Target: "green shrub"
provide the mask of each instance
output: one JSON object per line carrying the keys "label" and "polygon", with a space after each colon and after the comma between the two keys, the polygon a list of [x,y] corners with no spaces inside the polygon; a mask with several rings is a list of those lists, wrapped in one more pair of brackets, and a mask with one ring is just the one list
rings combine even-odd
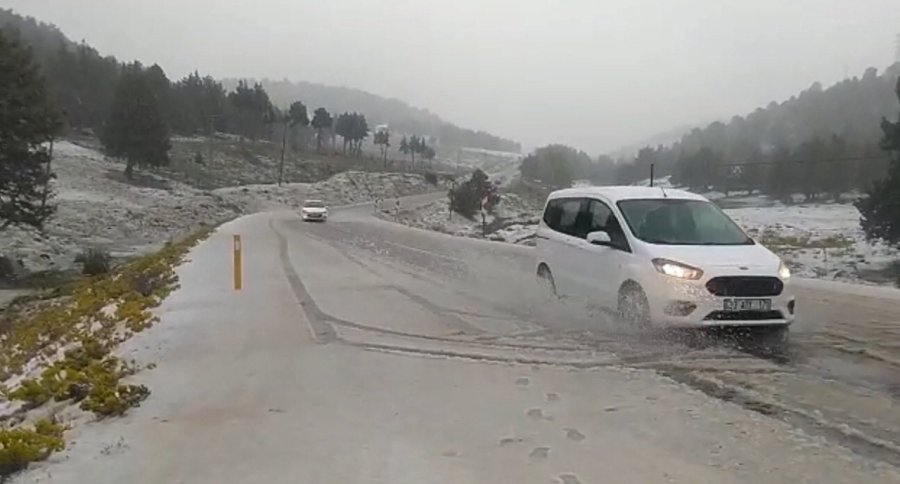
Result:
{"label": "green shrub", "polygon": [[110,272],[111,266],[111,258],[108,253],[100,249],[88,249],[77,256],[74,262],[82,264],[82,273],[89,276],[101,275]]}
{"label": "green shrub", "polygon": [[51,454],[62,450],[66,447],[63,438],[64,427],[49,420],[39,420],[32,429],[23,428],[5,429],[0,429],[0,480],[14,473],[27,468],[30,463],[46,459]]}
{"label": "green shrub", "polygon": [[452,210],[467,218],[471,218],[480,210],[482,201],[486,197],[488,202],[486,209],[490,212],[500,201],[500,197],[498,191],[497,186],[491,183],[487,175],[482,170],[478,169],[472,174],[471,179],[450,190],[449,194],[451,207]]}
{"label": "green shrub", "polygon": [[39,380],[31,379],[26,379],[21,382],[19,388],[9,392],[9,398],[15,400],[20,400],[24,402],[26,407],[33,408],[42,405],[51,399],[53,395],[50,390],[44,387]]}
{"label": "green shrub", "polygon": [[0,256],[0,280],[11,280],[16,278],[22,272],[20,267],[11,258],[4,256]]}
{"label": "green shrub", "polygon": [[25,401],[29,407],[39,406],[52,399],[59,401],[73,400],[82,402],[81,408],[95,413],[101,417],[123,414],[129,408],[137,405],[150,394],[145,386],[120,385],[120,379],[133,373],[133,368],[118,358],[110,355],[108,346],[95,338],[85,337],[79,347],[67,350],[64,358],[45,369],[37,379],[27,379],[21,382],[20,387],[9,393],[10,398]]}
{"label": "green shrub", "polygon": [[141,402],[149,396],[150,392],[146,386],[142,385],[99,385],[93,387],[86,399],[82,401],[80,408],[86,411],[90,411],[102,417],[123,415],[130,408],[139,406]]}
{"label": "green shrub", "polygon": [[428,172],[424,174],[424,178],[426,182],[433,185],[437,185],[438,181],[437,175],[436,174],[431,172]]}

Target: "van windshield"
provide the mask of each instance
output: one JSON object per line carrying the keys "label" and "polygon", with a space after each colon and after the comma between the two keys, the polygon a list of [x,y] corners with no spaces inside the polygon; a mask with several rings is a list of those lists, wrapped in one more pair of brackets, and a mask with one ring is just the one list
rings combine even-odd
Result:
{"label": "van windshield", "polygon": [[753,245],[753,240],[745,234],[743,230],[716,206],[708,201],[677,199],[636,199],[621,201],[617,204],[633,234],[642,241],[653,244],[678,245]]}

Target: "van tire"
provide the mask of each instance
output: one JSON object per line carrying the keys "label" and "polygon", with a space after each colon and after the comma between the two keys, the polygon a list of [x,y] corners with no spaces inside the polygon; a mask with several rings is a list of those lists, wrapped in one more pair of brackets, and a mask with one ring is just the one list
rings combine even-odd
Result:
{"label": "van tire", "polygon": [[544,290],[544,292],[557,299],[558,295],[554,279],[549,267],[542,263],[539,266],[537,270],[537,278],[539,283]]}
{"label": "van tire", "polygon": [[650,312],[649,303],[645,293],[637,283],[630,282],[622,285],[619,291],[618,298],[618,312],[619,318],[633,328],[642,329],[647,329],[650,325]]}

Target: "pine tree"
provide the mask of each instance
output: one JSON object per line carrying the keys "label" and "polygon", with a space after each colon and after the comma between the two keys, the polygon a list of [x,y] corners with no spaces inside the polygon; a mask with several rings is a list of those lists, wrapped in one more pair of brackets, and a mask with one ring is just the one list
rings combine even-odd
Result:
{"label": "pine tree", "polygon": [[369,129],[367,121],[364,115],[359,113],[354,113],[351,126],[351,138],[355,144],[354,150],[357,157],[362,157],[362,142],[369,137]]}
{"label": "pine tree", "polygon": [[297,140],[298,134],[298,126],[300,131],[302,131],[311,124],[309,119],[306,105],[300,101],[295,101],[290,106],[288,111],[286,121],[288,125],[284,128],[290,131],[291,144],[292,150],[304,146],[306,139],[302,143]]}
{"label": "pine tree", "polygon": [[[900,242],[900,116],[897,122],[893,122],[883,119],[881,125],[883,135],[879,146],[893,156],[888,172],[887,178],[875,184],[868,196],[857,203],[857,207],[861,214],[861,226],[868,237],[882,239],[895,244]],[[898,100],[900,100],[900,79],[898,79],[896,90]]]}
{"label": "pine tree", "polygon": [[385,168],[387,165],[387,151],[390,146],[390,131],[386,128],[376,129],[373,138],[373,143],[380,146],[382,158]]}
{"label": "pine tree", "polygon": [[398,148],[401,153],[405,155],[409,153],[410,149],[410,146],[406,136],[404,136],[401,140],[401,141]]}
{"label": "pine tree", "polygon": [[352,123],[351,114],[346,112],[339,115],[335,121],[334,126],[334,130],[337,135],[342,137],[342,145],[343,143],[342,153],[346,156],[347,146],[351,139]]}
{"label": "pine tree", "polygon": [[415,155],[420,152],[421,146],[421,142],[419,137],[414,135],[411,138],[408,145],[408,149],[411,156],[411,165],[414,169],[415,165]]}
{"label": "pine tree", "polygon": [[9,39],[0,31],[0,229],[13,225],[27,225],[40,227],[45,219],[52,214],[54,208],[43,203],[51,174],[49,170],[50,155],[45,143],[52,140],[54,134],[60,125],[58,114],[50,104],[42,78],[29,50],[25,49],[17,40]]}
{"label": "pine tree", "polygon": [[274,119],[274,109],[266,92],[260,83],[255,83],[251,89],[246,81],[240,80],[235,90],[228,95],[229,105],[233,114],[233,122],[234,128],[240,135],[254,140],[266,134],[266,130],[271,128],[271,123]]}
{"label": "pine tree", "polygon": [[321,151],[324,130],[333,128],[333,119],[329,112],[324,108],[320,107],[315,110],[311,125],[316,131],[316,135],[317,151]]}
{"label": "pine tree", "polygon": [[134,167],[159,166],[169,163],[168,152],[171,146],[169,138],[169,130],[164,117],[164,101],[156,72],[144,70],[138,62],[125,67],[115,90],[112,108],[102,134],[101,140],[110,156],[123,157],[126,161],[125,177],[132,178]]}
{"label": "pine tree", "polygon": [[793,176],[795,165],[792,160],[793,154],[786,144],[782,144],[777,146],[769,158],[772,163],[769,168],[765,188],[766,193],[780,200],[790,201],[792,192],[795,187],[793,183]]}

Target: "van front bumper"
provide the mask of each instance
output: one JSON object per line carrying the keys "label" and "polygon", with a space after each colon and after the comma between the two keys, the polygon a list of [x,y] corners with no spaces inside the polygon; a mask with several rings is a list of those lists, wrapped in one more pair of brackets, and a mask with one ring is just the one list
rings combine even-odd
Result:
{"label": "van front bumper", "polygon": [[[651,320],[654,325],[668,327],[705,327],[790,325],[795,319],[796,301],[788,280],[781,280],[782,287],[778,294],[764,293],[746,295],[740,294],[721,296],[713,294],[707,286],[710,278],[705,278],[698,281],[683,281],[664,276],[652,278],[652,287],[644,287],[650,307]],[[738,310],[726,307],[726,302],[742,301],[768,301],[769,307],[764,309]],[[717,276],[752,279],[753,277],[773,279],[769,276],[727,276]]]}

